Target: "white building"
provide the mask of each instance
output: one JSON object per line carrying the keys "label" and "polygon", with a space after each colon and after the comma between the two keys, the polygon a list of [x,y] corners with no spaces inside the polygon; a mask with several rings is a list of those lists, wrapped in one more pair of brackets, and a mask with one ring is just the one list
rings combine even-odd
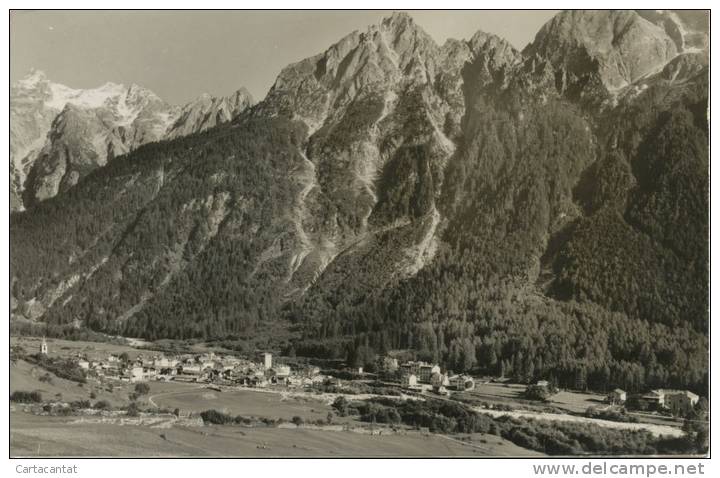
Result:
{"label": "white building", "polygon": [[432,386],[435,391],[438,391],[450,385],[450,382],[447,375],[437,372],[432,374],[430,381]]}
{"label": "white building", "polygon": [[182,374],[197,375],[198,375],[202,372],[202,368],[200,365],[196,364],[186,364],[182,366]]}
{"label": "white building", "polygon": [[403,386],[412,387],[416,387],[418,384],[417,376],[414,374],[410,374],[406,375],[403,375],[402,380],[402,384]]}
{"label": "white building", "polygon": [[383,360],[383,369],[389,372],[394,372],[398,370],[399,366],[398,361],[396,358],[386,357]]}
{"label": "white building", "polygon": [[144,380],[144,374],[143,367],[137,366],[133,367],[129,370],[129,378],[131,382],[139,382]]}
{"label": "white building", "polygon": [[418,382],[423,383],[430,383],[433,374],[442,372],[438,364],[430,364],[423,362],[408,362],[403,364],[402,364],[400,368],[403,375],[407,375],[411,374],[416,375]]}
{"label": "white building", "polygon": [[607,398],[607,402],[611,404],[622,404],[626,402],[627,398],[627,394],[623,389],[616,388],[608,394]]}
{"label": "white building", "polygon": [[272,354],[270,353],[265,353],[263,354],[264,366],[265,370],[270,370],[272,367]]}
{"label": "white building", "polygon": [[277,365],[273,368],[274,374],[275,376],[279,378],[286,378],[291,375],[291,370],[289,366],[283,365]]}
{"label": "white building", "polygon": [[458,391],[471,390],[475,388],[475,383],[472,377],[464,375],[457,375],[450,378],[450,385],[453,389]]}

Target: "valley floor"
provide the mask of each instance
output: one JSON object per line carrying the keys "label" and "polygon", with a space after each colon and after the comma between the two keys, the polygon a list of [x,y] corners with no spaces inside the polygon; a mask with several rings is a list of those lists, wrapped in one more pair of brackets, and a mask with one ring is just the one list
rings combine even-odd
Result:
{"label": "valley floor", "polygon": [[[46,370],[19,358],[10,368],[10,391],[38,391],[46,401],[68,402],[80,400],[106,401],[116,412],[101,412],[89,410],[70,416],[44,414],[31,406],[18,403],[11,404],[10,456],[122,456],[126,457],[213,456],[252,457],[291,456],[394,456],[537,456],[541,454],[518,446],[496,435],[441,435],[399,426],[394,429],[373,426],[354,417],[339,417],[331,405],[338,394],[274,388],[211,387],[206,384],[156,381],[146,382],[150,391],[136,399],[140,409],[145,411],[141,417],[128,417],[121,409],[128,404],[134,384],[117,382],[113,388],[92,379],[83,385],[52,375],[49,380]],[[637,414],[640,423],[624,423],[585,418],[583,412],[591,406],[603,406],[603,396],[599,394],[562,391],[549,402],[540,404],[523,399],[523,385],[491,383],[479,380],[474,390],[456,393],[446,399],[429,393],[425,398],[464,402],[478,412],[496,416],[508,415],[541,420],[579,422],[629,430],[644,428],[656,435],[681,436],[681,422],[663,417]],[[133,357],[141,351],[128,346],[54,340],[51,345],[54,353],[61,357],[72,357],[80,353],[91,357],[124,352]],[[254,425],[204,425],[199,413],[212,409],[231,416],[249,417]],[[38,349],[38,338],[14,337],[10,343],[23,345],[27,350]],[[345,396],[350,400],[362,400],[370,397],[357,394]],[[271,419],[276,425],[264,426],[263,419]],[[180,420],[168,412],[179,409]],[[292,422],[300,419],[304,424],[297,428]],[[332,416],[332,423],[327,425],[327,416]]]}
{"label": "valley floor", "polygon": [[410,431],[401,434],[373,435],[344,431],[334,431],[298,428],[248,428],[236,426],[212,426],[156,428],[151,426],[142,426],[78,422],[76,417],[55,417],[37,416],[15,410],[11,413],[10,456],[15,457],[48,456],[81,457],[113,456],[120,457],[431,457],[530,456],[541,456],[541,454],[521,448],[496,436],[478,435],[459,437],[453,437]]}

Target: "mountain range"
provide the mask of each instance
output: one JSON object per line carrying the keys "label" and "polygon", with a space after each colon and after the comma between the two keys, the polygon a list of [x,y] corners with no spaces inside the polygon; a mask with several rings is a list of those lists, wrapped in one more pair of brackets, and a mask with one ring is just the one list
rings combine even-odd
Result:
{"label": "mountain range", "polygon": [[499,374],[525,380],[551,376],[562,384],[639,390],[651,385],[706,389],[708,341],[708,21],[706,11],[566,11],[551,19],[522,52],[497,36],[483,32],[439,45],[407,14],[399,13],[343,38],[323,52],[283,68],[265,99],[254,105],[244,90],[226,99],[203,98],[183,108],[171,108],[145,89],[110,85],[82,92],[57,87],[36,75],[15,86],[12,93],[12,163],[17,210],[11,217],[12,320],[17,328],[43,327],[46,333],[71,334],[73,322],[91,330],[156,339],[219,340],[241,349],[266,348],[372,366],[376,354],[392,351],[441,362],[454,370]]}
{"label": "mountain range", "polygon": [[152,92],[137,85],[125,86],[109,82],[95,89],[74,89],[48,80],[43,72],[35,70],[11,87],[11,133],[10,137],[11,211],[20,211],[28,206],[52,197],[72,187],[86,174],[116,157],[127,153],[146,143],[192,134],[231,120],[254,102],[244,87],[228,97],[216,98],[206,94],[186,105],[179,107],[169,105]]}

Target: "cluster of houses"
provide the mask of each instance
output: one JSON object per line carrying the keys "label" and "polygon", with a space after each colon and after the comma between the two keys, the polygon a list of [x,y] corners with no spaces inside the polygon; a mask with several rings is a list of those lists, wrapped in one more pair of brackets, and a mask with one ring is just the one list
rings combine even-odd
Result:
{"label": "cluster of houses", "polygon": [[[331,378],[321,374],[318,367],[309,365],[293,369],[289,366],[281,363],[274,363],[272,353],[263,353],[257,362],[227,354],[220,355],[209,352],[201,354],[183,354],[171,357],[156,353],[149,357],[139,354],[133,359],[123,355],[111,354],[100,360],[90,360],[85,356],[77,356],[77,365],[90,375],[102,379],[112,379],[128,382],[142,382],[156,380],[214,383],[224,385],[240,385],[256,387],[264,387],[270,385],[283,385],[291,388],[306,387],[325,383]],[[439,365],[418,361],[410,361],[400,364],[396,358],[385,357],[381,367],[386,371],[399,373],[402,386],[412,391],[433,391],[440,394],[447,394],[448,390],[463,391],[475,389],[474,379],[467,375],[443,374]],[[633,406],[643,410],[666,410],[676,415],[684,414],[693,409],[700,399],[698,395],[686,390],[659,389],[630,397],[624,390],[614,389],[606,396],[606,402],[612,405],[625,405],[631,402]],[[41,354],[48,355],[47,341],[43,338],[40,349]],[[548,381],[542,380],[535,385],[542,387],[550,387]]]}
{"label": "cluster of houses", "polygon": [[[676,415],[684,415],[695,407],[699,400],[699,395],[686,390],[660,389],[656,389],[644,394],[632,397],[635,405],[639,408],[645,410],[667,410]],[[607,398],[607,402],[614,405],[624,405],[628,400],[628,396],[626,392],[620,389],[615,389],[608,394]]]}
{"label": "cluster of houses", "polygon": [[[99,360],[80,356],[76,357],[78,366],[94,377],[133,383],[162,380],[167,381],[198,382],[213,383],[220,385],[238,385],[256,387],[264,387],[270,385],[283,385],[291,388],[304,387],[327,383],[331,378],[321,374],[318,366],[308,366],[292,368],[287,365],[273,362],[272,353],[263,353],[256,362],[227,354],[218,355],[212,352],[200,354],[185,354],[169,357],[159,353],[147,356],[141,353],[131,359],[127,356],[112,354]],[[383,368],[388,371],[399,371],[402,385],[411,391],[434,391],[441,394],[447,394],[449,390],[463,391],[473,389],[475,385],[473,378],[466,375],[450,375],[442,373],[439,365],[416,361],[412,361],[401,364],[395,358],[385,358]],[[43,345],[42,353],[47,354],[47,346]]]}
{"label": "cluster of houses", "polygon": [[256,362],[230,355],[219,355],[212,352],[200,354],[183,354],[171,357],[157,354],[147,357],[140,353],[133,360],[112,353],[102,360],[89,360],[83,356],[77,357],[77,364],[91,376],[103,379],[112,379],[131,383],[162,380],[166,381],[203,382],[225,385],[239,385],[263,387],[273,384],[284,385],[291,387],[311,386],[316,383],[322,383],[327,377],[321,375],[319,367],[309,366],[292,369],[287,365],[273,363],[272,353],[264,353],[260,360]]}
{"label": "cluster of houses", "polygon": [[411,390],[418,390],[431,389],[435,392],[441,394],[447,394],[449,389],[459,391],[472,390],[475,386],[474,380],[470,376],[464,375],[455,375],[443,374],[439,365],[412,361],[404,363],[399,367],[401,374],[401,381],[402,385]]}

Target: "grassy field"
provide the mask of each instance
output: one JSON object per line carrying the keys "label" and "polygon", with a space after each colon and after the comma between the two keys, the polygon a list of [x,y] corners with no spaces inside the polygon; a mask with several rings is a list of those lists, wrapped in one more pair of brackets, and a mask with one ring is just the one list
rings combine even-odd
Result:
{"label": "grassy field", "polygon": [[74,424],[72,418],[40,417],[18,412],[11,412],[10,454],[14,457],[45,456],[114,456],[137,457],[201,456],[264,457],[322,456],[331,457],[353,456],[357,457],[382,456],[402,457],[443,456],[537,456],[538,454],[519,447],[498,437],[473,435],[467,443],[455,438],[410,431],[403,435],[367,435],[349,432],[301,429],[262,428],[247,428],[232,426],[177,427],[162,429],[140,426],[123,426],[107,424]]}
{"label": "grassy field", "polygon": [[[100,342],[72,341],[59,339],[47,338],[46,340],[48,345],[49,355],[53,357],[74,357],[81,353],[87,355],[89,360],[106,360],[109,354],[119,354],[126,352],[130,359],[134,359],[138,354],[152,355],[151,351],[137,349],[127,345],[123,345]],[[28,354],[39,353],[42,339],[38,337],[24,337],[14,336],[9,339],[12,346],[18,345],[23,347]]]}
{"label": "grassy field", "polygon": [[[590,392],[562,391],[554,395],[545,403],[527,400],[524,396],[525,385],[518,384],[478,383],[474,390],[460,393],[457,396],[490,403],[507,405],[520,410],[526,409],[538,412],[542,412],[547,409],[553,409],[557,413],[567,412],[571,414],[577,414],[584,415],[589,407],[603,407],[607,405],[604,401],[604,395]],[[677,429],[682,426],[682,420],[675,419],[658,415],[631,413],[642,423],[650,425],[650,429],[670,427]],[[672,430],[673,435],[678,430]]]}
{"label": "grassy field", "polygon": [[525,399],[524,394],[527,385],[517,384],[483,383],[478,383],[473,391],[463,392],[462,395],[491,403],[499,403],[509,405],[524,406],[530,408],[538,407],[543,408],[551,407],[556,409],[573,413],[584,413],[590,406],[604,406],[604,395],[589,392],[561,391],[551,397],[548,402],[542,403]]}
{"label": "grassy field", "polygon": [[[412,430],[399,434],[372,435],[348,431],[302,428],[249,428],[237,426],[173,426],[161,428],[145,425],[108,423],[75,417],[39,416],[23,412],[25,405],[17,404],[11,407],[10,442],[12,456],[232,456],[236,457],[351,456],[524,456],[535,454],[495,436],[472,435],[463,437],[434,435]],[[149,382],[150,392],[139,400],[142,408],[179,408],[184,415],[215,409],[229,414],[290,420],[298,415],[308,422],[325,419],[332,409],[326,401],[312,396],[300,397],[274,392],[246,390],[214,391],[200,384],[171,382]],[[20,359],[11,369],[11,390],[40,391],[45,400],[106,400],[117,406],[127,405],[132,384],[116,385],[110,393],[97,384],[89,383],[81,387],[76,383],[53,376],[51,383],[39,380],[47,371]],[[130,347],[70,342],[71,347],[58,340],[56,346],[70,357],[80,348],[102,354],[126,351]],[[350,424],[352,428],[362,426],[355,418],[334,416],[333,421],[335,425]],[[90,398],[91,391],[95,393],[95,399]]]}
{"label": "grassy field", "polygon": [[[44,400],[60,400],[64,401],[89,400],[93,401],[105,400],[115,406],[120,406],[128,404],[128,395],[132,390],[133,385],[129,384],[115,385],[111,393],[106,388],[95,382],[89,382],[81,386],[76,382],[60,378],[44,369],[22,360],[10,367],[10,393],[17,391],[37,391],[41,393]],[[41,377],[49,373],[51,378],[50,382],[40,380]],[[90,398],[92,393],[96,398]]]}
{"label": "grassy field", "polygon": [[172,409],[179,408],[184,412],[200,412],[210,409],[215,409],[231,415],[237,415],[261,417],[291,419],[295,416],[299,416],[306,420],[325,419],[333,409],[322,401],[310,398],[286,398],[279,393],[263,392],[248,390],[218,392],[194,385],[188,384],[166,383],[152,383],[149,399],[158,407]]}

